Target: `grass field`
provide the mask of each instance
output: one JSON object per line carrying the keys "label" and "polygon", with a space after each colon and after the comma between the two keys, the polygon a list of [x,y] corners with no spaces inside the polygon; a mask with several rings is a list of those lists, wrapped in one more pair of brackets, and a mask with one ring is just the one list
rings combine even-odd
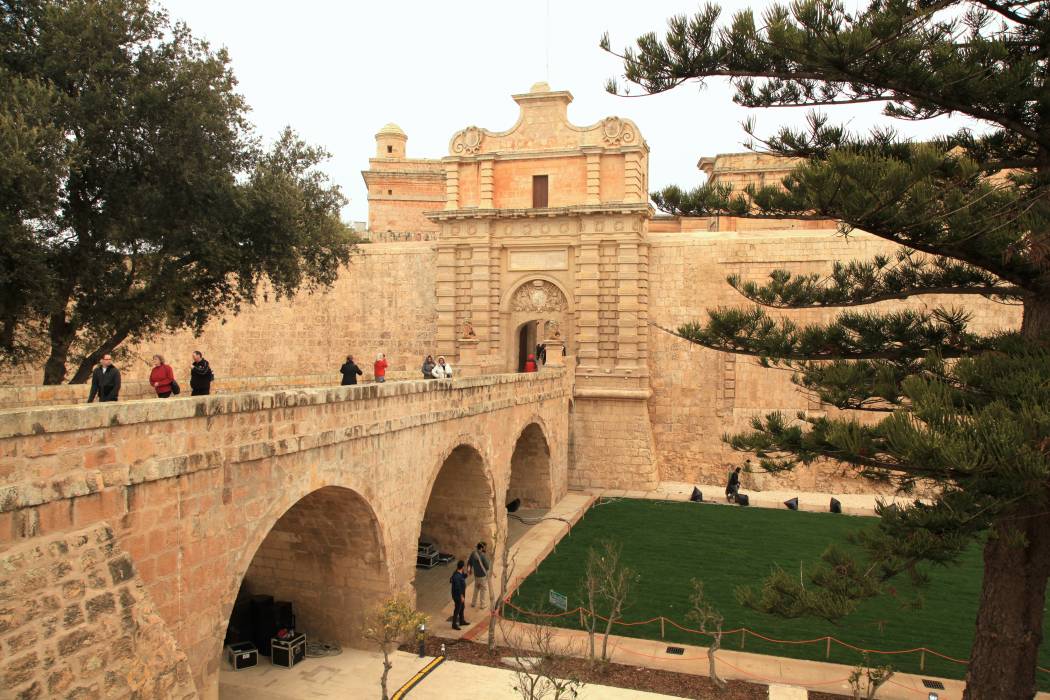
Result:
{"label": "grass field", "polygon": [[[981,580],[980,548],[975,546],[956,566],[934,568],[922,608],[904,608],[901,601],[914,598],[911,584],[903,579],[894,583],[897,593],[864,602],[853,615],[837,624],[807,618],[787,620],[742,608],[733,597],[737,586],[759,584],[775,564],[797,573],[801,564],[815,561],[830,542],[844,544],[848,532],[873,524],[874,518],[673,502],[622,499],[605,502],[592,508],[533,574],[521,586],[511,602],[524,609],[554,612],[546,602],[550,589],[568,595],[570,610],[583,603],[578,595],[589,547],[604,537],[622,542],[624,561],[642,575],[635,597],[623,616],[630,622],[663,616],[687,627],[696,627],[685,619],[692,576],[704,580],[706,592],[726,619],[725,629],[744,627],[778,640],[803,640],[829,635],[858,647],[875,650],[898,650],[925,647],[960,660],[969,657]],[[826,642],[803,644],[773,644],[747,634],[744,649],[751,652],[852,664],[859,662],[860,654],[834,644],[828,660]],[[966,667],[926,654],[924,671],[920,671],[920,654],[912,653],[889,656],[872,655],[873,661],[883,660],[898,670],[961,679]],[[662,638],[659,622],[646,625],[614,628],[616,634],[655,639]],[[667,626],[663,638],[670,642],[706,645],[707,638]],[[556,618],[556,624],[579,628],[579,615]],[[1041,667],[1050,668],[1050,643],[1044,642],[1040,658]],[[723,648],[740,649],[740,633],[723,639]],[[1050,674],[1039,673],[1041,690],[1050,690]],[[1044,636],[1050,639],[1050,618],[1044,622]]]}

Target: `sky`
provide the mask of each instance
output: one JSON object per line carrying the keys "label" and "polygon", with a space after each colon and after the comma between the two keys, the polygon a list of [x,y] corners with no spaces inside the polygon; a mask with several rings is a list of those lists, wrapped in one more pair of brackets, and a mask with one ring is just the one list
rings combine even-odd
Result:
{"label": "sky", "polygon": [[[272,140],[288,124],[310,143],[323,146],[332,154],[324,169],[350,200],[342,215],[349,221],[367,220],[366,191],[360,174],[375,151],[374,135],[385,123],[394,122],[406,131],[408,157],[439,158],[448,154],[448,141],[456,131],[472,124],[498,132],[515,124],[519,106],[510,98],[542,80],[575,96],[568,113],[573,124],[590,125],[612,114],[635,120],[650,146],[650,186],[655,189],[670,184],[693,187],[704,180],[696,165],[699,157],[744,150],[743,120],[752,113],[762,134],[805,122],[806,108],[746,110],[732,103],[732,88],[722,80],[684,85],[669,93],[642,97],[618,97],[604,92],[605,80],[622,75],[622,64],[597,46],[603,32],[609,31],[614,49],[620,49],[651,29],[662,33],[670,15],[695,12],[700,3],[663,0],[576,0],[516,2],[460,0],[445,2],[407,0],[382,2],[302,0],[280,3],[269,0],[161,0],[172,19],[186,22],[195,35],[229,51],[241,93],[247,98],[259,136]],[[886,121],[876,105],[834,107],[830,116],[861,132]],[[945,118],[917,124],[899,124],[903,132],[920,138],[946,130]],[[757,13],[769,2],[725,1],[726,15],[750,5]]]}

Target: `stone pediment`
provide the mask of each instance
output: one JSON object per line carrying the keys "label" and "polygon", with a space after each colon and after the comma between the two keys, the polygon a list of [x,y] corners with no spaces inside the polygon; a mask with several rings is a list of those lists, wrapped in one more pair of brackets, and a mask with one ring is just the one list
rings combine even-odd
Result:
{"label": "stone pediment", "polygon": [[475,126],[470,126],[457,132],[450,141],[449,155],[453,157],[468,158],[492,154],[575,150],[590,148],[648,151],[648,146],[634,121],[614,116],[607,117],[590,126],[577,126],[568,121],[567,108],[573,97],[568,91],[551,91],[545,83],[538,83],[527,93],[513,96],[521,108],[518,121],[509,130],[497,132]]}

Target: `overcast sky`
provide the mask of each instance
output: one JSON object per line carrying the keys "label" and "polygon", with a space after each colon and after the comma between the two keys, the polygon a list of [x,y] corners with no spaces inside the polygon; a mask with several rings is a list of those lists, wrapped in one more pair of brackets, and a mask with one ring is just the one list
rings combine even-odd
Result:
{"label": "overcast sky", "polygon": [[[651,149],[650,184],[655,189],[667,184],[696,185],[703,180],[695,165],[700,156],[743,150],[744,134],[740,125],[749,112],[731,103],[732,90],[723,82],[711,82],[704,90],[691,83],[665,95],[623,99],[604,92],[604,81],[623,72],[616,59],[597,48],[601,33],[609,30],[614,48],[621,48],[646,30],[663,30],[670,15],[695,11],[699,3],[662,0],[616,1],[566,0],[550,2],[549,21],[544,0],[525,2],[307,0],[279,3],[268,0],[162,0],[172,18],[185,21],[196,35],[230,51],[234,70],[261,136],[271,138],[289,124],[309,142],[325,146],[333,155],[325,169],[350,200],[343,216],[358,221],[367,219],[367,198],[360,173],[374,153],[374,133],[387,122],[396,122],[408,134],[408,156],[438,158],[447,155],[450,136],[468,124],[501,131],[514,124],[519,110],[509,95],[527,91],[532,84],[545,79],[555,90],[570,90],[575,98],[568,115],[575,124],[588,125],[613,114],[636,120]],[[837,107],[831,115],[862,131],[880,120],[878,106]],[[802,123],[804,108],[756,111],[760,131],[767,133],[784,123]],[[944,120],[902,127],[916,137],[945,130]],[[727,0],[724,7],[738,10],[749,3]],[[768,2],[750,3],[757,11]]]}

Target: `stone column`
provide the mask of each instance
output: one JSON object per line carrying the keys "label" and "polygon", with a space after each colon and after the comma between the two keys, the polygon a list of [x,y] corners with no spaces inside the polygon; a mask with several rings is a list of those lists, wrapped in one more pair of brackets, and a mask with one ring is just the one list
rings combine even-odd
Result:
{"label": "stone column", "polygon": [[445,210],[454,210],[459,208],[459,162],[454,160],[445,162],[446,180],[446,197]]}
{"label": "stone column", "polygon": [[563,355],[564,347],[564,341],[560,338],[552,339],[543,340],[542,343],[545,347],[546,358],[545,367],[558,368],[565,366],[565,359]]}
{"label": "stone column", "polygon": [[591,205],[596,205],[601,203],[600,183],[600,162],[602,149],[599,147],[594,147],[588,148],[586,147],[582,149],[586,155],[586,171],[587,175],[586,184],[587,188],[586,197],[586,204]]}
{"label": "stone column", "polygon": [[437,247],[436,298],[437,324],[436,335],[437,353],[451,356],[455,356],[455,335],[456,259],[456,249],[454,245],[449,243],[439,243]]}
{"label": "stone column", "polygon": [[490,209],[494,207],[493,188],[493,174],[494,156],[490,155],[483,157],[479,157],[479,207],[482,209]]}
{"label": "stone column", "polygon": [[453,368],[453,377],[458,377],[475,376],[481,373],[479,359],[477,349],[479,340],[475,337],[463,337],[458,340],[458,366]]}
{"label": "stone column", "polygon": [[599,248],[598,241],[581,243],[577,260],[578,265],[577,284],[577,317],[578,355],[582,367],[597,367],[599,358],[599,268]]}

